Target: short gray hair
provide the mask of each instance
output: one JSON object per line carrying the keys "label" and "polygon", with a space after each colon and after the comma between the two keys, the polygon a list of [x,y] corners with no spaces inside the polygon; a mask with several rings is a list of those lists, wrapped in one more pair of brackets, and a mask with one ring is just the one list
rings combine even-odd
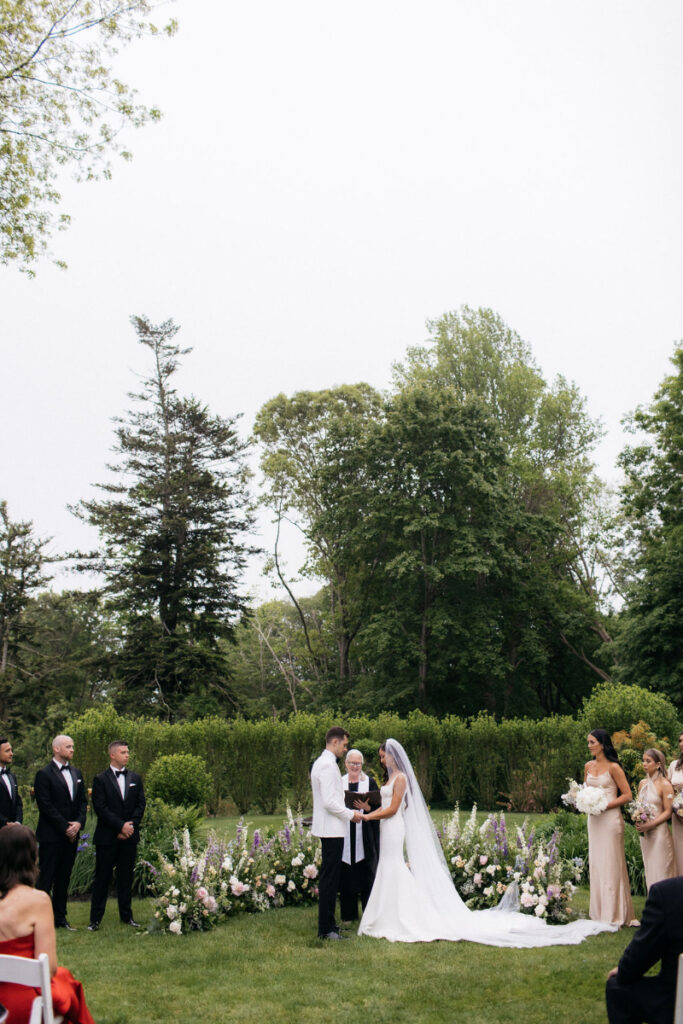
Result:
{"label": "short gray hair", "polygon": [[355,756],[361,760],[361,763],[364,763],[363,753],[359,750],[354,748],[347,752],[345,759],[345,763],[349,761],[352,756]]}

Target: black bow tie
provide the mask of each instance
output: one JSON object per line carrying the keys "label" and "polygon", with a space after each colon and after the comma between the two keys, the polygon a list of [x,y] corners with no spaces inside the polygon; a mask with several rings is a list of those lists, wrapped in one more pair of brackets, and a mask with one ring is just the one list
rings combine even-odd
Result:
{"label": "black bow tie", "polygon": [[9,768],[3,767],[4,768],[0,768],[0,775],[9,774]]}
{"label": "black bow tie", "polygon": [[68,764],[65,764],[60,766],[60,770],[61,772],[68,771],[70,767]]}
{"label": "black bow tie", "polygon": [[124,770],[115,770],[114,773],[117,778],[121,776],[125,776],[127,773],[127,769],[122,769]]}

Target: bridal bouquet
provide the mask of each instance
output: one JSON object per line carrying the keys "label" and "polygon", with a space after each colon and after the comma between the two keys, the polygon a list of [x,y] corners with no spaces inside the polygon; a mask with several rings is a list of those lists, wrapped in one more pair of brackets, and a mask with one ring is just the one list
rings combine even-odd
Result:
{"label": "bridal bouquet", "polygon": [[609,801],[607,795],[602,787],[589,786],[585,783],[580,784],[573,780],[567,780],[571,783],[568,792],[562,795],[561,799],[566,806],[573,807],[578,811],[590,815],[598,815],[606,809]]}
{"label": "bridal bouquet", "polygon": [[627,804],[626,809],[630,818],[634,825],[643,824],[653,820],[657,817],[658,811],[656,807],[651,803],[638,798]]}
{"label": "bridal bouquet", "polygon": [[681,820],[683,820],[683,789],[676,789],[675,792],[672,804],[673,813]]}

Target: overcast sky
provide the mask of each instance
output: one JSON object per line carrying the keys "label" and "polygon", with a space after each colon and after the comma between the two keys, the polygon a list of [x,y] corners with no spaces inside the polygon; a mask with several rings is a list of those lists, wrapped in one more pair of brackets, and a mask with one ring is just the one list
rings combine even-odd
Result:
{"label": "overcast sky", "polygon": [[[596,457],[603,476],[616,480],[615,459],[625,441],[619,419],[652,398],[683,328],[683,6],[679,1],[444,0],[440,2],[289,0],[177,0],[168,9],[181,23],[177,37],[135,43],[122,56],[118,73],[165,113],[161,123],[130,134],[133,163],[116,163],[113,181],[82,185],[63,180],[64,207],[74,218],[69,232],[55,237],[53,251],[70,265],[64,273],[44,259],[32,281],[10,268],[0,268],[2,371],[0,490],[14,519],[32,519],[39,534],[54,536],[53,551],[90,546],[94,537],[65,510],[102,478],[113,439],[111,417],[122,412],[146,361],[128,319],[133,313],[181,324],[180,343],[194,348],[177,379],[181,390],[194,393],[220,415],[242,414],[245,434],[262,404],[276,394],[366,380],[380,389],[388,384],[392,362],[426,337],[425,320],[466,304],[492,307],[528,342],[548,380],[560,373],[575,381],[609,432]],[[260,595],[268,593],[255,564],[247,582]],[[265,524],[260,541],[268,548],[273,540]]]}

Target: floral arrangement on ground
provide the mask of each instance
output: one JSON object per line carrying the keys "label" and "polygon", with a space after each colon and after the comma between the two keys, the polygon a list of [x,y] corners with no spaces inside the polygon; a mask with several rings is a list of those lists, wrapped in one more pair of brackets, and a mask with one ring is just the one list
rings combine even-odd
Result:
{"label": "floral arrangement on ground", "polygon": [[[254,829],[250,839],[248,827],[240,822],[234,839],[227,841],[211,833],[203,851],[194,849],[187,830],[176,843],[173,856],[162,860],[151,882],[155,892],[153,928],[177,934],[206,929],[239,912],[260,912],[284,906],[310,904],[318,899],[317,881],[321,859],[320,843],[304,825],[301,815],[294,817],[289,809],[283,827],[276,831]],[[567,922],[570,902],[583,868],[582,858],[562,859],[558,853],[559,833],[558,829],[547,839],[539,838],[526,822],[509,834],[503,813],[491,815],[477,827],[475,806],[463,825],[458,807],[445,819],[439,835],[456,888],[469,908],[478,909],[495,906],[513,882],[519,890],[520,910],[557,924]]]}
{"label": "floral arrangement on ground", "polygon": [[511,884],[516,883],[519,893],[520,911],[537,916],[551,923],[564,923],[568,921],[571,898],[581,878],[584,862],[580,856],[570,859],[561,857],[559,851],[560,831],[556,828],[548,839],[539,836],[526,820],[512,832],[508,831],[504,813],[492,814],[477,827],[475,805],[463,825],[459,809],[443,821],[440,837],[445,856],[457,891],[470,909],[482,909],[496,906]]}
{"label": "floral arrangement on ground", "polygon": [[154,892],[154,926],[178,934],[193,930],[207,930],[225,918],[241,912],[260,912],[288,905],[313,903],[318,897],[317,879],[321,860],[320,842],[304,826],[300,815],[295,819],[288,807],[284,828],[273,833],[255,829],[250,840],[247,826],[239,822],[234,840],[226,841],[211,833],[202,852],[194,850],[187,830],[175,844],[175,853],[171,859],[163,858],[152,882]]}

